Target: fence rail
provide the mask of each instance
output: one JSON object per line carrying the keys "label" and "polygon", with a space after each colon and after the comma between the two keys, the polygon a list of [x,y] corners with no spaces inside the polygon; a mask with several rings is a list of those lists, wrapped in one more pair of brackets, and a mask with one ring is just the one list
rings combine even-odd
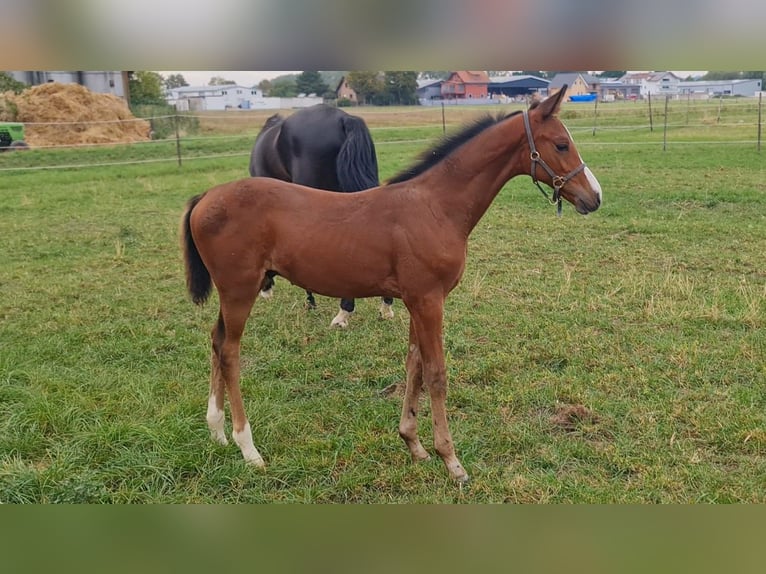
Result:
{"label": "fence rail", "polygon": [[[0,172],[84,168],[135,164],[170,163],[247,156],[264,121],[275,110],[251,110],[219,113],[182,113],[113,121],[32,122],[24,124],[29,138],[34,137],[35,131],[48,129],[83,131],[93,124],[149,122],[154,139],[122,143],[35,144],[32,139],[30,149],[0,153]],[[579,146],[638,146],[659,147],[671,153],[674,146],[694,144],[703,146],[732,145],[754,147],[760,152],[762,132],[762,98],[739,98],[708,100],[660,99],[613,103],[565,103],[559,114],[575,137]],[[377,146],[423,143],[423,147],[444,133],[483,112],[509,112],[526,108],[523,102],[497,105],[448,107],[353,108],[348,111],[365,119]],[[281,110],[284,115],[293,110]]]}

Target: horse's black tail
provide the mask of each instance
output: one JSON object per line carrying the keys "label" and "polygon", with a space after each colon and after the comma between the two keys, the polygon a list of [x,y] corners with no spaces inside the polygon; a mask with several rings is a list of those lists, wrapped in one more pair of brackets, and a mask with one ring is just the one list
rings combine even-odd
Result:
{"label": "horse's black tail", "polygon": [[336,168],[341,191],[347,192],[358,191],[379,186],[379,181],[377,160],[374,142],[363,119],[346,114],[343,119],[343,125],[346,135],[346,139],[341,147],[336,160]]}
{"label": "horse's black tail", "polygon": [[209,272],[201,258],[191,233],[190,224],[191,213],[204,194],[193,197],[189,200],[181,224],[182,245],[184,256],[187,288],[195,304],[201,305],[207,300],[212,289],[212,284]]}

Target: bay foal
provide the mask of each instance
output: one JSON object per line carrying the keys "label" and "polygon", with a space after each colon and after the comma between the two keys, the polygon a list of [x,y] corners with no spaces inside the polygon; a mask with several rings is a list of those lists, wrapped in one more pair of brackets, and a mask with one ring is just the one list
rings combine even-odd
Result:
{"label": "bay foal", "polygon": [[269,276],[279,275],[311,292],[337,298],[384,297],[400,298],[410,313],[409,346],[406,361],[406,388],[398,431],[415,461],[430,458],[417,435],[418,398],[424,386],[430,394],[435,449],[454,479],[464,482],[468,477],[455,452],[446,414],[447,383],[443,342],[443,308],[446,297],[458,283],[464,270],[468,236],[507,180],[524,173],[553,188],[552,202],[567,201],[582,215],[598,209],[602,191],[594,175],[584,164],[566,128],[556,117],[565,89],[525,111],[497,118],[485,117],[427,151],[420,162],[382,186],[350,194],[330,193],[269,178],[251,178],[219,185],[190,200],[181,222],[188,289],[195,304],[206,301],[214,284],[219,294],[220,311],[212,332],[211,373],[207,420],[213,439],[225,444],[224,392],[228,392],[233,426],[232,436],[247,461],[258,466],[265,464],[253,441],[240,390],[240,340],[255,299]]}

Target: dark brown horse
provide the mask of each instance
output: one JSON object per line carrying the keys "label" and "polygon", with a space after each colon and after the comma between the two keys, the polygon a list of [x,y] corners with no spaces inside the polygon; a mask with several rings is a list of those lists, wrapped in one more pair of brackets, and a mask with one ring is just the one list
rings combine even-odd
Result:
{"label": "dark brown horse", "polygon": [[213,438],[224,445],[224,391],[229,394],[234,440],[247,461],[260,467],[265,463],[254,445],[240,390],[240,339],[258,292],[269,273],[279,274],[295,284],[319,294],[336,297],[388,296],[402,299],[410,314],[409,348],[406,360],[406,388],[398,430],[415,461],[430,458],[417,436],[418,397],[424,385],[430,394],[435,448],[453,478],[462,481],[469,477],[456,456],[446,414],[447,384],[443,343],[443,308],[446,297],[459,282],[465,266],[468,237],[503,185],[517,175],[527,174],[553,188],[553,201],[567,200],[583,215],[599,208],[602,188],[580,157],[569,133],[556,114],[566,89],[562,88],[557,94],[521,113],[481,120],[426,152],[421,162],[383,186],[352,194],[331,193],[267,178],[251,178],[219,185],[190,200],[182,222],[187,282],[194,303],[203,304],[215,283],[221,306],[212,333],[211,373],[207,420]]}
{"label": "dark brown horse", "polygon": [[[286,118],[276,114],[268,118],[257,137],[252,150],[249,169],[250,175],[256,177],[271,177],[320,189],[339,192],[354,192],[379,186],[377,158],[373,140],[363,119],[349,114],[340,109],[323,104],[318,104],[297,111]],[[354,299],[343,298],[340,302],[340,309],[330,326],[346,327],[355,307]],[[380,311],[383,318],[393,318],[392,298],[383,298]],[[260,294],[266,298],[272,295],[273,277],[269,276]],[[313,294],[307,290],[307,301],[310,309],[316,306]]]}

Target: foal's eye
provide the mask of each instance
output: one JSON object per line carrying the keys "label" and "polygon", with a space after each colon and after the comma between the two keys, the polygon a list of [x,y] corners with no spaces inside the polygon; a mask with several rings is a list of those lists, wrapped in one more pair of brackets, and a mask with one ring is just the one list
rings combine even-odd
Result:
{"label": "foal's eye", "polygon": [[569,150],[569,143],[567,142],[565,143],[556,143],[556,149],[561,152],[565,152]]}

